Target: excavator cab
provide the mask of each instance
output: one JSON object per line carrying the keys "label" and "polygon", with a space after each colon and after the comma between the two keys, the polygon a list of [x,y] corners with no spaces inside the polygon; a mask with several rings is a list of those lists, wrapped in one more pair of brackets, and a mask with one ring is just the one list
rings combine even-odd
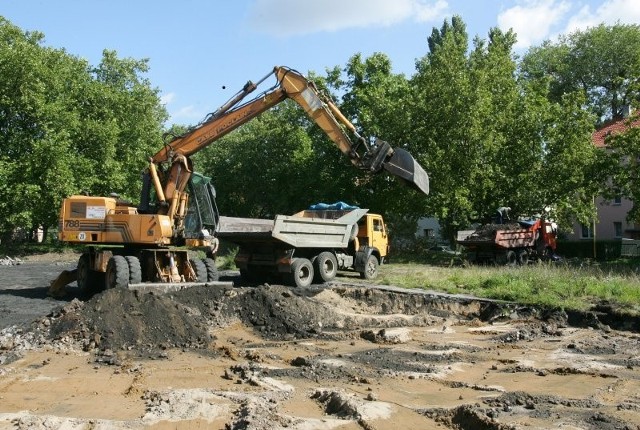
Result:
{"label": "excavator cab", "polygon": [[188,186],[189,190],[189,203],[186,214],[184,225],[185,226],[184,235],[185,239],[202,239],[208,236],[213,236],[217,230],[219,222],[219,214],[215,200],[216,196],[215,188],[211,182],[211,178],[194,172],[191,176]]}

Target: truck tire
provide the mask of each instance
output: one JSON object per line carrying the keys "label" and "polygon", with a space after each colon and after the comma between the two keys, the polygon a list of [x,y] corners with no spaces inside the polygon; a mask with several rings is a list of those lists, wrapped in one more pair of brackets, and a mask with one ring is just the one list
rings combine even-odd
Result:
{"label": "truck tire", "polygon": [[120,288],[127,288],[129,283],[129,269],[128,264],[124,256],[117,255],[110,258],[108,262],[105,278],[105,289]]}
{"label": "truck tire", "polygon": [[215,262],[215,260],[211,258],[204,258],[203,262],[206,268],[207,278],[207,282],[217,282],[219,279],[219,275]]}
{"label": "truck tire", "polygon": [[520,250],[518,254],[518,264],[525,266],[529,263],[529,256],[526,250]]}
{"label": "truck tire", "polygon": [[315,279],[317,283],[329,282],[335,278],[337,274],[337,269],[338,265],[337,260],[335,256],[332,252],[325,252],[320,253],[314,260]]}
{"label": "truck tire", "polygon": [[206,282],[208,277],[207,268],[203,260],[197,259],[190,259],[190,263],[196,275],[196,282]]}
{"label": "truck tire", "polygon": [[125,258],[127,262],[129,270],[129,284],[138,284],[142,282],[142,273],[141,264],[139,258],[135,256],[126,256]]}
{"label": "truck tire", "polygon": [[311,261],[305,258],[295,258],[291,266],[291,271],[289,275],[290,279],[289,280],[292,285],[296,287],[301,288],[310,286],[314,277],[314,270]]}
{"label": "truck tire", "polygon": [[505,264],[508,266],[514,266],[516,265],[518,260],[517,257],[516,253],[512,250],[508,250],[506,254],[506,260]]}
{"label": "truck tire", "polygon": [[371,280],[376,278],[378,273],[378,268],[379,264],[378,260],[376,256],[372,254],[367,259],[364,269],[360,274],[360,277],[363,279]]}

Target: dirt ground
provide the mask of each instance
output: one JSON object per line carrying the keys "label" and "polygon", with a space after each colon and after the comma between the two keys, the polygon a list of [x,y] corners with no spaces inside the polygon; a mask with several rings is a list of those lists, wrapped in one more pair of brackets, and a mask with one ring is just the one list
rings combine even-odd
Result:
{"label": "dirt ground", "polygon": [[162,295],[114,289],[80,301],[72,286],[65,301],[46,297],[47,284],[62,270],[74,266],[73,262],[40,259],[0,268],[0,429],[35,429],[377,429],[640,429],[640,340],[638,321],[614,315],[604,309],[582,314],[537,309],[470,298],[356,283],[354,277],[342,277],[334,284],[297,290],[277,285],[243,286],[233,271],[222,277],[235,285],[195,287]]}

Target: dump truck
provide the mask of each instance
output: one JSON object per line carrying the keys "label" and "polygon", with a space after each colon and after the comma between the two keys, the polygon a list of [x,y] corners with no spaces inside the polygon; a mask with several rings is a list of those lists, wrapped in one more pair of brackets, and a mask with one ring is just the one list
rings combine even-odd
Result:
{"label": "dump truck", "polygon": [[324,209],[310,209],[301,211],[292,215],[276,215],[274,219],[261,219],[221,217],[218,237],[239,246],[235,261],[243,279],[249,282],[263,282],[269,279],[275,278],[295,287],[305,287],[315,283],[329,282],[336,277],[338,270],[348,270],[358,272],[363,279],[373,279],[377,276],[379,265],[384,263],[389,251],[389,240],[386,226],[381,215],[368,213],[368,209],[353,208],[344,210]]}
{"label": "dump truck", "polygon": [[[49,294],[55,296],[63,295],[67,284],[76,280],[81,291],[91,293],[107,288],[125,288],[142,283],[187,284],[214,282],[218,279],[215,262],[219,242],[217,236],[219,213],[215,204],[215,191],[210,179],[194,171],[192,156],[224,136],[286,100],[295,101],[350,161],[352,165],[371,174],[387,172],[426,195],[430,189],[428,175],[410,153],[401,148],[393,148],[387,141],[363,136],[335,105],[329,96],[322,93],[314,83],[295,70],[284,66],[277,66],[256,83],[248,81],[243,88],[196,126],[166,142],[158,152],[149,158],[149,163],[142,176],[141,197],[137,205],[115,196],[74,195],[65,198],[61,205],[59,221],[59,240],[64,243],[84,246],[84,251],[75,269],[63,272],[50,286]],[[277,79],[273,86],[251,99],[246,98],[272,75]],[[203,250],[206,258],[192,258],[189,250]]]}
{"label": "dump truck", "polygon": [[501,265],[526,265],[530,260],[537,259],[545,260],[553,258],[556,248],[557,227],[555,223],[541,219],[526,220],[505,224],[486,224],[477,229],[458,232],[457,243],[465,249],[467,260],[472,263],[489,263]]}

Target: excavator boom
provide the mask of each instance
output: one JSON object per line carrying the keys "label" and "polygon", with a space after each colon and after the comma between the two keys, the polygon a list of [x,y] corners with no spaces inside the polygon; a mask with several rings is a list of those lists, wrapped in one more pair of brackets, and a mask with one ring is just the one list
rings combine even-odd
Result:
{"label": "excavator boom", "polygon": [[[402,149],[394,149],[388,143],[376,139],[372,144],[359,135],[355,127],[339,110],[330,99],[322,94],[313,83],[295,70],[285,67],[275,67],[273,71],[256,83],[250,81],[235,96],[213,113],[199,125],[184,135],[176,138],[154,155],[151,160],[153,164],[173,162],[182,174],[191,167],[183,160],[200,150],[288,98],[293,100],[302,107],[306,114],[321,128],[340,150],[357,167],[376,174],[383,169],[400,178],[425,194],[429,192],[428,175],[409,153]],[[253,99],[243,103],[241,102],[273,73],[277,80],[276,85]],[[169,200],[173,197],[174,189],[157,190]],[[171,180],[166,184],[186,182],[170,175]],[[353,134],[355,141],[350,138],[345,129]]]}

